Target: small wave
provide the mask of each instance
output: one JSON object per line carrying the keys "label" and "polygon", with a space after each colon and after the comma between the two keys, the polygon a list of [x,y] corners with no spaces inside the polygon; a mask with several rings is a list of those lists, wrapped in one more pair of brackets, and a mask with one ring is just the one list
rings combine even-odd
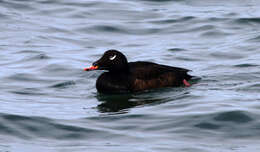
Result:
{"label": "small wave", "polygon": [[258,17],[253,18],[255,17],[251,18],[240,18],[235,20],[235,22],[239,23],[240,24],[248,24],[253,23],[260,24],[260,18]]}
{"label": "small wave", "polygon": [[100,4],[99,2],[89,1],[91,2],[85,1],[80,2],[80,1],[75,3],[75,2],[64,1],[54,0],[40,0],[42,1],[38,1],[38,3],[43,4],[47,4],[54,5],[54,4],[58,5],[73,6],[81,7],[83,8],[96,6],[96,5]]}
{"label": "small wave", "polygon": [[215,58],[226,59],[241,59],[245,57],[246,56],[244,56],[240,54],[232,53],[218,52],[214,52],[210,54],[211,56]]}
{"label": "small wave", "polygon": [[36,78],[35,77],[33,74],[20,73],[16,73],[18,74],[14,74],[8,77],[8,79],[12,80],[21,81],[40,81]]}
{"label": "small wave", "polygon": [[159,24],[165,24],[178,23],[178,24],[183,22],[190,21],[196,19],[196,17],[190,16],[184,16],[186,17],[182,17],[177,19],[168,19],[160,20],[150,21],[150,23]]}
{"label": "small wave", "polygon": [[[90,128],[82,127],[74,125],[69,125],[57,122],[59,120],[46,119],[48,118],[40,117],[32,117],[16,115],[6,114],[0,114],[0,134],[2,134],[19,138],[26,139],[41,138],[45,138],[63,140],[61,139],[68,140],[72,139],[75,140],[79,140],[83,138],[88,138],[86,139],[94,138],[97,136],[101,136],[106,132]],[[109,135],[108,131],[105,135]]]}
{"label": "small wave", "polygon": [[201,59],[192,57],[191,59],[191,57],[179,56],[175,58],[182,61],[201,61]]}
{"label": "small wave", "polygon": [[3,19],[8,19],[8,16],[4,14],[0,13],[0,18]]}
{"label": "small wave", "polygon": [[131,28],[112,25],[97,25],[87,28],[84,27],[84,28],[77,29],[77,31],[85,32],[102,33],[111,33],[116,34],[139,35],[147,35],[154,34],[160,32],[160,29],[154,28]]}
{"label": "small wave", "polygon": [[238,64],[233,66],[233,67],[242,68],[254,67],[258,67],[260,65],[254,64],[249,64],[246,63],[242,64]]}
{"label": "small wave", "polygon": [[53,88],[62,88],[63,89],[76,84],[74,81],[65,81],[67,82],[58,83],[54,85],[50,86]]}
{"label": "small wave", "polygon": [[260,42],[260,36],[256,36],[256,37],[249,39],[250,42]]}
{"label": "small wave", "polygon": [[193,126],[204,129],[212,129],[213,130],[222,128],[221,127],[221,126],[216,124],[207,122],[202,122],[204,123],[200,123]]}
{"label": "small wave", "polygon": [[259,93],[260,89],[260,83],[256,82],[251,82],[253,83],[246,84],[242,86],[237,87],[236,90],[241,92],[242,90],[242,92],[251,93]]}
{"label": "small wave", "polygon": [[51,57],[43,53],[40,54],[28,57],[25,58],[24,61],[28,61],[37,60],[44,60],[52,58]]}
{"label": "small wave", "polygon": [[202,31],[211,30],[215,30],[217,27],[213,25],[204,25],[197,27],[191,30],[194,31]]}
{"label": "small wave", "polygon": [[59,64],[50,64],[41,69],[47,73],[48,73],[52,74],[51,73],[55,74],[53,73],[63,72],[70,71],[70,70]]}
{"label": "small wave", "polygon": [[223,32],[221,31],[215,30],[213,31],[209,31],[201,34],[201,36],[210,38],[214,38],[215,39],[217,37],[224,37],[229,35],[231,34]]}
{"label": "small wave", "polygon": [[13,91],[9,91],[15,94],[24,95],[29,96],[27,95],[31,96],[29,95],[34,96],[41,96],[39,95],[43,96],[44,95],[48,95],[44,93],[41,93],[41,90],[36,88],[25,88],[25,89]]}
{"label": "small wave", "polygon": [[167,50],[173,52],[188,51],[186,49],[180,48],[171,48]]}
{"label": "small wave", "polygon": [[93,27],[93,31],[94,30],[102,32],[106,32],[117,33],[127,33],[127,31],[121,28],[115,26],[105,25],[97,25]]}
{"label": "small wave", "polygon": [[33,5],[28,5],[28,3],[24,3],[23,1],[0,1],[3,3],[0,5],[8,6],[8,8],[12,8],[18,10],[28,11],[32,11],[36,9],[33,7],[31,6]]}
{"label": "small wave", "polygon": [[256,114],[245,111],[237,110],[232,110],[234,111],[229,111],[210,114],[208,114],[200,116],[194,116],[193,120],[191,121],[195,122],[194,127],[202,129],[204,130],[200,130],[200,132],[208,130],[214,130],[214,134],[218,134],[224,137],[229,137],[227,138],[235,137],[233,138],[240,137],[251,137],[253,136],[258,137],[259,135],[259,122],[255,121],[258,116]]}
{"label": "small wave", "polygon": [[30,73],[17,73],[12,75],[11,75],[5,78],[8,80],[12,80],[24,82],[30,82],[45,83],[50,83],[54,81],[56,81],[49,78],[50,79],[48,79],[41,76],[36,75],[32,73],[28,74]]}
{"label": "small wave", "polygon": [[214,117],[214,120],[219,121],[227,121],[235,123],[247,123],[253,120],[249,115],[249,114],[243,111],[231,111],[229,112],[225,112],[221,113]]}
{"label": "small wave", "polygon": [[141,0],[144,1],[154,2],[161,3],[159,2],[164,2],[177,1],[183,1],[181,0]]}
{"label": "small wave", "polygon": [[92,27],[86,27],[75,29],[76,31],[81,32],[88,32],[86,33],[93,32],[102,32],[100,33],[104,32],[119,33],[126,33],[126,31],[118,27],[113,26],[109,25],[96,25]]}

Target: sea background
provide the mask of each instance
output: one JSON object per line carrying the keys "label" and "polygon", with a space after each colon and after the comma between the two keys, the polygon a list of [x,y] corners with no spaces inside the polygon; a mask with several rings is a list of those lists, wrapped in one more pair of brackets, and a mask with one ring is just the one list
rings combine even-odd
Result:
{"label": "sea background", "polygon": [[[0,0],[0,152],[93,152],[224,152],[260,152],[260,16],[260,1],[254,0],[114,0]],[[129,61],[148,61],[191,69],[190,74],[199,77],[191,87],[169,88],[155,90],[139,93],[120,95],[102,95],[97,93],[95,86],[96,79],[103,71],[84,72],[83,68],[88,67],[102,55],[107,49],[118,49],[127,56]]]}

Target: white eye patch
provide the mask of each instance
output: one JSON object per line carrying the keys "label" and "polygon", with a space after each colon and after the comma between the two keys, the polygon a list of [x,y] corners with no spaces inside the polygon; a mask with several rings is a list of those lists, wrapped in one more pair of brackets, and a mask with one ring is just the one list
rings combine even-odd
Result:
{"label": "white eye patch", "polygon": [[116,57],[116,55],[112,56],[109,57],[110,60],[114,60]]}

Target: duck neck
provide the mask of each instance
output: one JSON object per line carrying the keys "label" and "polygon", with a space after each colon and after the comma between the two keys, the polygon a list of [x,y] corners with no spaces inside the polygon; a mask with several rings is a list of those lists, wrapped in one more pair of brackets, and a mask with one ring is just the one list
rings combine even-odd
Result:
{"label": "duck neck", "polygon": [[128,74],[130,70],[129,71],[129,67],[127,63],[126,65],[119,68],[111,69],[110,68],[109,73],[116,74]]}

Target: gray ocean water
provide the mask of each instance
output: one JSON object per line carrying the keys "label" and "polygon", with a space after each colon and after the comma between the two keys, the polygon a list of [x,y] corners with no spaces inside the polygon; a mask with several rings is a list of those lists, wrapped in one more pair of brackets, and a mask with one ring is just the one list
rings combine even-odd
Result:
{"label": "gray ocean water", "polygon": [[[107,0],[100,1],[93,0],[0,0],[0,152],[87,152],[159,152],[260,152],[260,17],[260,1],[254,0]],[[167,88],[142,93],[119,95],[102,95],[97,93],[95,86],[96,79],[103,71],[84,72],[83,68],[88,67],[102,55],[107,49],[117,49],[121,51],[127,56],[129,61],[148,61],[191,69],[190,74],[202,78],[188,88]]]}

